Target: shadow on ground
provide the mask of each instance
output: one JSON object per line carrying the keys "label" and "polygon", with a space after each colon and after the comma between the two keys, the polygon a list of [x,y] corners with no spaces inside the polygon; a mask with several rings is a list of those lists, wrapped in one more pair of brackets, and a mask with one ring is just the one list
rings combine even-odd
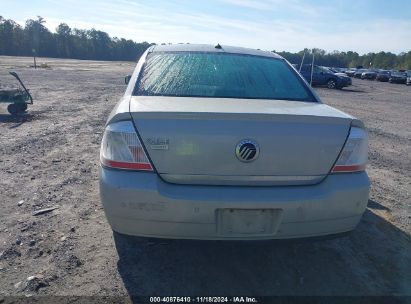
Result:
{"label": "shadow on ground", "polygon": [[0,114],[0,123],[16,123],[12,125],[11,124],[10,128],[14,128],[18,127],[27,122],[30,122],[40,117],[40,113],[41,112],[38,111],[34,112],[26,112],[22,114],[13,115],[11,114]]}
{"label": "shadow on ground", "polygon": [[366,91],[361,89],[352,89],[344,88],[340,91],[343,92],[349,92],[362,93],[366,93]]}
{"label": "shadow on ground", "polygon": [[411,295],[411,242],[409,236],[373,212],[372,209],[383,210],[382,206],[374,201],[370,201],[369,206],[361,222],[354,232],[341,238],[286,241],[258,241],[252,242],[165,240],[142,239],[121,235],[114,233],[114,238],[119,257],[118,269],[127,290],[130,296],[159,295],[253,295],[257,296],[272,295]]}

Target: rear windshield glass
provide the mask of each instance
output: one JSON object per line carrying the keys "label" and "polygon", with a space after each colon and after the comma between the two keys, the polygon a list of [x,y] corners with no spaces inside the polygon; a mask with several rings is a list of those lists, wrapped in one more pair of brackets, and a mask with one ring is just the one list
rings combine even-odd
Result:
{"label": "rear windshield glass", "polygon": [[244,55],[221,53],[183,53],[153,53],[148,56],[134,91],[135,95],[158,96],[212,97],[231,98],[278,99],[305,101],[316,101],[303,82],[291,68],[282,60],[273,58]]}

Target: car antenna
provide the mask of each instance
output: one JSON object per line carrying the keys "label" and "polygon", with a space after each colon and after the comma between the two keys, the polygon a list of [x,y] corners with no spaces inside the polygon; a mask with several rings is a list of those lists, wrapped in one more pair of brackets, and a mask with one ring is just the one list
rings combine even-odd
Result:
{"label": "car antenna", "polygon": [[304,62],[306,51],[305,53],[305,48],[304,51],[301,63],[299,68],[299,72],[301,72],[302,66]]}
{"label": "car antenna", "polygon": [[214,47],[217,49],[222,49],[222,47],[218,42]]}
{"label": "car antenna", "polygon": [[313,56],[312,58],[311,71],[310,86],[312,86],[313,75],[314,65],[314,56],[315,58],[314,53],[314,48],[312,51],[312,56]]}

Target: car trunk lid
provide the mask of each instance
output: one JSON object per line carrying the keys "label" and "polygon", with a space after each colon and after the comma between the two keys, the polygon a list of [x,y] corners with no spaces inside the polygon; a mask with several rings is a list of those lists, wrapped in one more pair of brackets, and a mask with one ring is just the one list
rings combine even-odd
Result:
{"label": "car trunk lid", "polygon": [[[154,166],[158,173],[165,181],[184,184],[227,185],[301,185],[317,183],[323,179],[330,171],[344,145],[349,132],[352,117],[331,107],[320,103],[278,100],[235,99],[223,98],[159,97],[133,96],[130,103],[130,111],[134,122]],[[250,140],[259,146],[259,156],[251,162],[242,162],[236,155],[236,147],[242,140]]]}

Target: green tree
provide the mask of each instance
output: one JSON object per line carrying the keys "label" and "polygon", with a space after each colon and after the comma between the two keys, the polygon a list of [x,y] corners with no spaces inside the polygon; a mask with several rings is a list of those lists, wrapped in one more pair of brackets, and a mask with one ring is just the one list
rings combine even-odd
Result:
{"label": "green tree", "polygon": [[64,23],[60,23],[56,29],[56,37],[57,49],[57,53],[59,57],[67,58],[71,58],[72,56],[72,31],[70,27],[66,24]]}
{"label": "green tree", "polygon": [[[131,40],[116,37],[112,38],[105,32],[95,29],[87,30],[72,28],[64,23],[59,24],[54,34],[45,27],[46,20],[40,16],[35,19],[28,19],[23,27],[10,19],[6,19],[0,16],[0,55],[28,56],[32,55],[32,49],[35,49],[38,56],[50,57],[84,59],[107,60],[131,60],[135,61],[143,54],[145,50],[153,44],[146,42],[137,43]],[[316,64],[333,67],[355,67],[361,65],[374,68],[399,69],[411,69],[411,50],[397,55],[389,52],[370,53],[362,55],[352,51],[342,52],[337,50],[330,52],[317,48],[307,49],[297,52],[277,52],[292,63],[299,65],[305,53],[304,63],[310,63],[314,54]]]}

